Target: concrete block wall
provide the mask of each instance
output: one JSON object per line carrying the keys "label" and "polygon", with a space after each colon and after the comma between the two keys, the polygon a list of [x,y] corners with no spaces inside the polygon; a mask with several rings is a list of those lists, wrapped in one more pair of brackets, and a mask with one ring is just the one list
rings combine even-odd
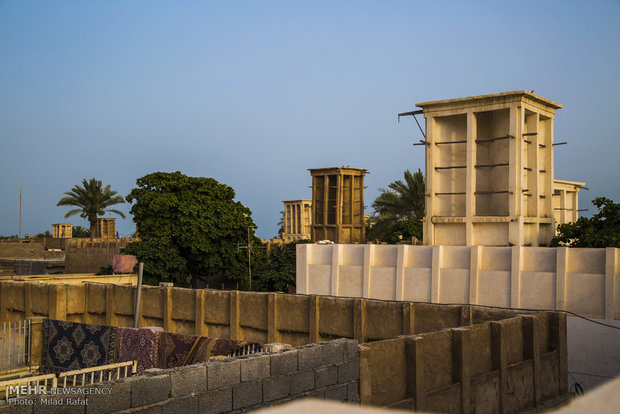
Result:
{"label": "concrete block wall", "polygon": [[620,248],[578,248],[449,246],[327,245],[303,244],[297,246],[297,293],[309,294],[442,303],[453,303],[547,310],[567,310],[587,317],[620,321]]}
{"label": "concrete block wall", "polygon": [[[510,310],[492,310],[469,305],[459,306],[304,295],[231,291],[199,290],[169,287],[142,287],[139,327],[158,326],[169,332],[272,343],[286,343],[296,346],[344,337],[363,342],[421,333],[511,317],[523,312]],[[0,322],[19,321],[29,317],[40,316],[75,322],[133,327],[133,321],[136,286],[93,283],[58,285],[28,282],[0,281]]]}
{"label": "concrete block wall", "polygon": [[[111,389],[106,394],[87,394],[88,405],[80,407],[36,405],[25,412],[38,413],[50,413],[57,407],[59,412],[67,412],[67,408],[78,413],[135,413],[139,412],[158,413],[223,413],[250,410],[306,397],[359,403],[359,353],[357,341],[341,339],[332,341],[295,348],[278,353],[254,355],[165,370],[156,369],[148,370],[138,376],[94,386]],[[11,407],[5,407],[8,413]]]}
{"label": "concrete block wall", "polygon": [[542,406],[547,402],[567,395],[566,315],[559,313],[542,312],[535,315],[518,317],[481,324],[363,344],[361,348],[360,379],[361,403],[386,407],[412,409],[417,411],[446,412],[516,413]]}

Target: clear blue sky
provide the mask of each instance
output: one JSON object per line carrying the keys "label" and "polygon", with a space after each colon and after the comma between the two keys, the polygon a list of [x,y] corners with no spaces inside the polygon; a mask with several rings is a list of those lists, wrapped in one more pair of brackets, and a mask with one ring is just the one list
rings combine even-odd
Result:
{"label": "clear blue sky", "polygon": [[[424,168],[423,148],[410,145],[422,137],[411,117],[397,123],[396,113],[413,110],[415,102],[515,90],[531,90],[565,106],[556,115],[555,139],[570,143],[555,149],[555,178],[586,182],[591,190],[580,193],[581,208],[592,208],[591,198],[604,195],[620,202],[620,2],[612,1],[158,1],[0,1],[0,235],[18,233],[19,185],[23,185],[22,233],[33,234],[51,229],[51,223],[66,222],[87,226],[87,221],[78,217],[63,219],[67,207],[55,207],[62,194],[84,178],[96,177],[124,196],[134,187],[136,178],[155,171],[180,171],[188,175],[212,177],[236,189],[237,199],[252,209],[259,237],[274,237],[283,200],[311,198],[309,168],[347,165],[369,169],[365,204],[370,207],[380,188],[401,177],[404,169]],[[131,235],[135,226],[130,218],[116,221],[120,235]]]}

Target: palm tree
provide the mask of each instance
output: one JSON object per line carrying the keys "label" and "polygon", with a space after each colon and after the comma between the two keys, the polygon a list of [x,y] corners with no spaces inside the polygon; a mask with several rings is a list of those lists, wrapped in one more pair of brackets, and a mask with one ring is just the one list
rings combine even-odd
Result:
{"label": "palm tree", "polygon": [[114,209],[109,209],[108,207],[126,202],[121,195],[117,195],[117,191],[112,191],[109,184],[104,189],[101,181],[92,178],[88,181],[84,178],[81,186],[75,185],[70,192],[64,192],[66,196],[60,199],[56,206],[75,206],[76,208],[66,213],[65,218],[78,214],[89,221],[91,236],[95,233],[95,228],[97,221],[97,216],[103,216],[106,211],[120,215],[124,219],[126,214],[118,210]]}
{"label": "palm tree", "polygon": [[413,174],[407,169],[404,173],[405,182],[398,180],[388,185],[389,189],[380,189],[381,193],[375,200],[372,206],[377,214],[384,218],[389,218],[397,220],[413,220],[420,221],[423,219],[425,210],[425,185],[423,173],[419,170]]}

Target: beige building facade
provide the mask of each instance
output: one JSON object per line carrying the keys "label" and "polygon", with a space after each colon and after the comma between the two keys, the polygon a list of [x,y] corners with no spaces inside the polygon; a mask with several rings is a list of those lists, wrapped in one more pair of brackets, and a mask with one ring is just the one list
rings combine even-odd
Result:
{"label": "beige building facade", "polygon": [[115,222],[116,218],[98,218],[97,223],[94,229],[94,233],[91,238],[111,239],[115,239],[116,237]]}
{"label": "beige building facade", "polygon": [[336,243],[365,243],[364,206],[364,177],[368,170],[364,169],[345,167],[335,167],[333,168],[309,169],[312,177],[312,241],[330,240]]}
{"label": "beige building facade", "polygon": [[585,187],[585,183],[560,180],[554,180],[553,193],[553,197],[554,217],[556,226],[563,224],[575,222],[579,219],[578,215],[579,211],[578,204],[578,194],[580,189]]}
{"label": "beige building facade", "polygon": [[58,223],[56,224],[52,224],[52,237],[55,238],[72,238],[72,224],[64,223]]}
{"label": "beige building facade", "polygon": [[548,244],[555,233],[553,198],[554,187],[553,164],[553,125],[555,112],[561,105],[527,91],[514,91],[494,94],[418,103],[426,120],[426,177],[427,183],[426,214],[424,225],[424,243],[428,245],[536,246]]}
{"label": "beige building facade", "polygon": [[282,237],[284,243],[300,240],[311,240],[312,210],[312,200],[290,200],[288,201],[283,201],[284,207],[284,230]]}

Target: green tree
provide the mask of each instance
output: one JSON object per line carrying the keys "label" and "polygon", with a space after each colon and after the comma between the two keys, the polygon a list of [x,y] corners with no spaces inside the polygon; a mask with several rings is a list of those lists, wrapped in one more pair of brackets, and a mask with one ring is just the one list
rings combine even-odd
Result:
{"label": "green tree", "polygon": [[75,185],[70,192],[64,192],[66,196],[60,199],[56,206],[72,206],[77,208],[71,210],[65,214],[65,218],[78,214],[89,221],[91,235],[94,234],[94,230],[96,225],[98,216],[102,216],[107,212],[115,213],[125,219],[125,214],[119,210],[108,208],[114,205],[123,203],[125,202],[122,196],[118,195],[116,191],[112,191],[109,185],[103,187],[102,182],[93,178],[89,180],[83,179],[82,186]]}
{"label": "green tree", "polygon": [[407,240],[414,236],[422,240],[422,224],[425,208],[425,182],[423,173],[419,170],[412,174],[408,169],[404,173],[404,181],[398,180],[388,185],[388,189],[381,188],[379,195],[372,204],[375,213],[371,216],[367,233],[367,239],[372,240],[376,239],[380,241],[391,243],[397,243],[401,238]]}
{"label": "green tree", "polygon": [[296,245],[302,243],[310,243],[310,241],[304,240],[272,247],[270,253],[257,268],[253,273],[254,280],[253,285],[254,290],[263,291],[275,291],[288,292],[288,285],[296,285]]}
{"label": "green tree", "polygon": [[[234,201],[235,193],[233,189],[210,178],[187,176],[179,172],[172,173],[156,172],[137,179],[137,185],[126,198],[129,203],[135,202],[131,209],[141,241],[129,244],[124,252],[135,255],[144,265],[145,279],[149,282],[169,281],[179,285],[196,287],[198,281],[205,280],[207,276],[223,280],[242,280],[242,286],[247,286],[247,252],[238,248],[248,243],[248,227],[254,228],[250,210],[239,202]],[[251,230],[252,244],[261,244]]]}
{"label": "green tree", "polygon": [[590,218],[582,217],[573,223],[561,224],[558,228],[558,232],[551,242],[551,246],[586,247],[598,248],[611,247],[620,247],[620,204],[613,202],[613,200],[603,197],[597,197],[591,202],[598,208],[598,212]]}

